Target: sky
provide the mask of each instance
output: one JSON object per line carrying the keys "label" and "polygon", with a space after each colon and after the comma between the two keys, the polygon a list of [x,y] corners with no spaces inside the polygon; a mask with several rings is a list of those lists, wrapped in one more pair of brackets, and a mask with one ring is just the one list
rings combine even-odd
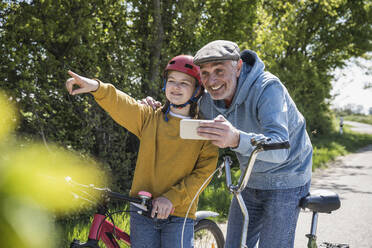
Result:
{"label": "sky", "polygon": [[362,105],[364,109],[364,113],[367,114],[370,107],[372,109],[372,87],[368,89],[363,88],[368,84],[372,86],[372,60],[368,60],[361,58],[354,58],[349,60],[344,68],[340,69],[336,69],[334,73],[336,79],[332,82],[333,88],[331,94],[333,97],[331,104],[333,108],[337,107],[338,108],[343,107],[348,104]]}

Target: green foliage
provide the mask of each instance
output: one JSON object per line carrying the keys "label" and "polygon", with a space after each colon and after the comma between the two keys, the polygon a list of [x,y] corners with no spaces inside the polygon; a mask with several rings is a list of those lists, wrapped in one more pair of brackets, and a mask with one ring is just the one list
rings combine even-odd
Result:
{"label": "green foliage", "polygon": [[[332,119],[329,109],[332,69],[343,65],[344,61],[353,56],[359,56],[371,50],[371,2],[366,0],[298,1],[262,0],[258,1],[211,0],[203,1],[198,0],[182,1],[160,0],[95,0],[91,1],[71,0],[39,0],[29,1],[9,0],[0,2],[0,85],[19,106],[21,119],[18,125],[18,135],[26,136],[28,140],[52,141],[70,150],[76,151],[83,157],[93,156],[102,163],[102,169],[111,174],[110,186],[114,191],[129,192],[137,154],[138,140],[117,124],[96,104],[90,95],[70,97],[64,87],[64,83],[68,77],[66,72],[69,68],[84,76],[98,78],[115,86],[138,99],[150,95],[157,99],[164,99],[162,91],[162,71],[169,59],[179,54],[193,54],[202,46],[215,39],[228,39],[237,42],[242,49],[247,48],[257,51],[266,64],[268,70],[279,77],[286,86],[307,121],[309,130],[319,134],[330,134]],[[329,149],[342,150],[335,145]],[[206,195],[213,193],[208,188]],[[221,198],[226,196],[221,190]]]}
{"label": "green foliage", "polygon": [[256,9],[259,4],[259,0],[244,0],[240,1],[228,0],[209,0],[204,3],[201,15],[201,20],[196,31],[198,35],[198,41],[199,48],[209,42],[218,39],[222,39],[231,40],[240,43],[245,41],[252,42],[253,38],[251,34],[253,33],[253,24],[257,18]]}
{"label": "green foliage", "polygon": [[[0,192],[0,242],[3,247],[35,248],[40,247],[57,247],[58,234],[55,230],[55,224],[52,216],[59,216],[70,213],[80,205],[72,200],[71,187],[65,180],[65,176],[69,176],[82,183],[96,183],[100,185],[105,185],[105,175],[98,168],[91,159],[84,159],[71,152],[51,144],[47,145],[30,142],[22,142],[16,139],[11,133],[16,125],[18,118],[11,99],[0,92],[0,114],[2,118],[0,122],[0,179],[1,183]],[[91,204],[95,204],[100,199],[99,195],[93,193]]]}
{"label": "green foliage", "polygon": [[278,76],[286,86],[297,105],[306,118],[308,125],[308,130],[320,132],[324,134],[329,133],[331,120],[329,104],[332,74],[333,69],[344,65],[344,61],[353,56],[360,56],[371,49],[372,43],[370,42],[372,34],[371,15],[371,5],[369,1],[336,0],[332,1],[289,1],[271,0],[262,2],[258,9],[258,20],[254,27],[255,38],[253,43],[244,42],[243,46],[257,50],[271,72]]}

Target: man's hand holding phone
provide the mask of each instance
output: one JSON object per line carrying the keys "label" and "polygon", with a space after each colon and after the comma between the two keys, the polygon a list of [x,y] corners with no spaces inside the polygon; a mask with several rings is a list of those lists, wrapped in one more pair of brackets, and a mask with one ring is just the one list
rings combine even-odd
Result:
{"label": "man's hand holding phone", "polygon": [[238,130],[227,120],[221,115],[219,115],[212,121],[201,121],[197,130],[197,135],[206,139],[211,140],[213,144],[221,148],[229,147],[234,148],[238,147],[240,139],[240,134]]}

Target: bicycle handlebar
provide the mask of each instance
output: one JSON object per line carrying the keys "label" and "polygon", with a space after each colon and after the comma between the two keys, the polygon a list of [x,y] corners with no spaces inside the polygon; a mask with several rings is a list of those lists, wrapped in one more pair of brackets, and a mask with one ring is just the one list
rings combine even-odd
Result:
{"label": "bicycle handlebar", "polygon": [[263,144],[261,146],[264,151],[273,150],[282,149],[286,149],[290,148],[290,145],[288,141],[284,141],[286,142],[275,143]]}
{"label": "bicycle handlebar", "polygon": [[90,185],[86,185],[75,182],[69,177],[64,178],[71,186],[79,188],[80,192],[83,188],[84,190],[88,189],[94,191],[101,194],[100,196],[102,196],[106,202],[111,200],[112,199],[134,203],[140,204],[147,208],[147,212],[151,212],[152,207],[151,200],[149,199],[143,199],[135,197],[131,197],[120,193],[111,191],[109,188],[100,188],[96,187],[92,184]]}
{"label": "bicycle handlebar", "polygon": [[142,203],[142,199],[137,198],[133,197],[128,197],[130,196],[123,195],[119,193],[110,191],[106,191],[106,194],[110,197],[114,199],[119,200],[131,202],[140,204]]}
{"label": "bicycle handlebar", "polygon": [[255,147],[252,152],[249,158],[247,167],[246,168],[243,174],[244,176],[240,178],[240,179],[237,185],[233,185],[231,181],[231,174],[230,170],[231,160],[229,156],[224,157],[224,164],[226,175],[226,181],[229,191],[235,194],[239,193],[245,188],[247,184],[257,156],[259,152],[264,151],[284,149],[286,149],[290,148],[290,145],[288,141],[281,142],[275,143],[265,143],[269,140],[262,140],[258,141],[252,140],[251,142]]}

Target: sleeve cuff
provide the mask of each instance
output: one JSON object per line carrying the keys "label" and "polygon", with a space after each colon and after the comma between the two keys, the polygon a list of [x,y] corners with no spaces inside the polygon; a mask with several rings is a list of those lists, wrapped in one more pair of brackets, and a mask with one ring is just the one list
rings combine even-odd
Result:
{"label": "sleeve cuff", "polygon": [[162,195],[172,202],[173,206],[174,207],[180,204],[181,201],[180,196],[182,194],[177,193],[176,191],[170,190]]}
{"label": "sleeve cuff", "polygon": [[253,137],[253,135],[248,133],[242,132],[244,131],[238,131],[240,132],[240,136],[239,145],[235,148],[231,148],[232,151],[242,154],[246,154],[250,151],[252,150],[251,140]]}
{"label": "sleeve cuff", "polygon": [[106,84],[97,79],[93,79],[96,80],[99,84],[99,88],[98,86],[97,90],[90,92],[94,97],[96,99],[101,99],[105,97],[105,93],[106,93],[108,88],[108,84]]}

